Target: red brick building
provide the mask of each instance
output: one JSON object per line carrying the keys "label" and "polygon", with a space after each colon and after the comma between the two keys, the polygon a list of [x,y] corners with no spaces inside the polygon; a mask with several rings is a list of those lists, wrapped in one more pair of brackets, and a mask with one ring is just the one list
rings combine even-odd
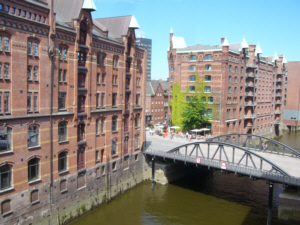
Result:
{"label": "red brick building", "polygon": [[[90,12],[96,9],[92,0],[9,0],[11,1],[0,1],[0,130],[1,134],[0,165],[0,196],[1,212],[0,223],[15,224],[24,223],[28,224],[37,219],[52,217],[52,210],[70,206],[72,201],[85,199],[85,192],[95,190],[93,184],[98,187],[120,177],[122,175],[129,176],[128,171],[133,171],[139,167],[139,157],[145,138],[144,129],[145,117],[143,107],[145,103],[146,69],[146,51],[135,47],[135,31],[139,26],[134,16],[93,19]],[[51,224],[55,224],[57,220],[51,220]]]}
{"label": "red brick building", "polygon": [[[199,76],[200,79],[205,79],[206,86],[204,91],[208,93],[212,93],[213,97],[206,99],[210,103],[216,103],[216,107],[218,112],[214,112],[211,128],[213,135],[219,135],[229,133],[250,133],[262,135],[271,135],[282,130],[283,114],[283,102],[285,98],[284,92],[285,86],[284,78],[286,74],[285,62],[283,56],[278,57],[276,52],[274,56],[266,57],[261,56],[262,52],[260,46],[251,43],[247,44],[245,37],[241,43],[229,43],[226,38],[221,38],[221,44],[212,46],[199,44],[191,46],[187,46],[183,38],[174,36],[171,28],[170,37],[170,45],[168,53],[169,73],[169,89],[172,90],[172,85],[178,81],[181,86],[181,91],[187,91],[187,86],[190,92],[195,91],[195,76]],[[170,100],[172,97],[172,92],[170,91]],[[173,112],[170,107],[170,114]]]}
{"label": "red brick building", "polygon": [[284,105],[286,105],[284,109],[284,125],[288,128],[286,129],[295,131],[300,129],[300,64],[299,60],[294,62],[289,62],[287,63],[288,77],[289,77],[288,81],[286,76],[285,78],[285,82],[287,81],[287,86],[285,95],[287,95],[286,102],[285,100]]}
{"label": "red brick building", "polygon": [[152,81],[147,81],[146,92],[146,101],[145,105],[146,123],[149,124],[155,124],[155,123],[167,121],[168,117],[167,115],[168,113],[168,90],[169,86],[168,82],[161,80],[150,80]]}

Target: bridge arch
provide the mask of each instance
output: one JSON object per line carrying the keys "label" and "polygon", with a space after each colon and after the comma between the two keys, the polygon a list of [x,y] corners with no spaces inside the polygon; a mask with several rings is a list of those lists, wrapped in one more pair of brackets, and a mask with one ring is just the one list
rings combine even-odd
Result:
{"label": "bridge arch", "polygon": [[247,175],[254,178],[263,179],[278,183],[300,186],[300,180],[298,177],[294,177],[270,160],[260,154],[263,154],[234,144],[210,140],[205,142],[193,142],[181,145],[167,151],[148,149],[145,153],[149,155],[166,159],[170,159],[175,162],[180,161],[186,164],[188,163],[206,167],[219,169],[237,174]]}
{"label": "bridge arch", "polygon": [[[273,154],[277,154],[292,157],[300,157],[300,152],[282,143],[272,139],[258,135],[248,134],[241,134],[234,133],[230,134],[222,135],[219,136],[207,139],[207,141],[214,141],[233,144],[254,151],[260,151],[267,152]],[[263,145],[266,144],[265,146]]]}

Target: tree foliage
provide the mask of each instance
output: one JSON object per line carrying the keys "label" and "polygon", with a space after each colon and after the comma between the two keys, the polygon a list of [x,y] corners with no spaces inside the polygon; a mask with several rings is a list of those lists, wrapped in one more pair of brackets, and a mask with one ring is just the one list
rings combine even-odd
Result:
{"label": "tree foliage", "polygon": [[[195,83],[194,81],[195,91],[190,93],[189,86],[186,87],[186,92],[181,91],[181,87],[177,81],[173,86],[172,93],[172,98],[169,103],[172,111],[172,124],[181,127],[185,130],[196,128],[201,128],[203,124],[209,123],[212,117],[217,117],[215,109],[215,103],[208,103],[208,98],[213,97],[212,93],[205,93],[205,87],[207,83],[204,80],[204,74],[203,79],[199,79],[198,73],[195,77]],[[208,112],[212,112],[212,115],[208,115]]]}
{"label": "tree foliage", "polygon": [[182,117],[183,117],[182,121],[182,125],[184,130],[188,130],[202,127],[202,124],[204,124],[208,123],[211,118],[208,114],[208,103],[199,99],[195,96],[192,96],[190,100],[186,103],[183,109]]}

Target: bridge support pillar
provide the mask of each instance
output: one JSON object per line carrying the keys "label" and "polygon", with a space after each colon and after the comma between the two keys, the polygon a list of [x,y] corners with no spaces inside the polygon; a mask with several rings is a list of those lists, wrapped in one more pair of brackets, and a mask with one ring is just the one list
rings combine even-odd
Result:
{"label": "bridge support pillar", "polygon": [[155,157],[152,157],[152,190],[154,190],[155,184]]}
{"label": "bridge support pillar", "polygon": [[273,191],[274,185],[271,181],[269,184],[269,195],[268,208],[268,212],[267,225],[271,225],[272,221],[272,213],[273,197]]}
{"label": "bridge support pillar", "polygon": [[278,216],[278,217],[283,220],[290,220],[300,222],[300,188],[298,187],[287,187],[279,196]]}

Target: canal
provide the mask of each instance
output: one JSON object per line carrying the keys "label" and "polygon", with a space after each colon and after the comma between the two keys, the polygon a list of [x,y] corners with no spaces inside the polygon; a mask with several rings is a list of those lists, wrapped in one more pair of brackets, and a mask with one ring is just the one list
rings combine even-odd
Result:
{"label": "canal", "polygon": [[[268,192],[268,186],[265,181],[259,180],[255,181],[245,177],[238,177],[233,174],[224,174],[219,171],[199,171],[199,175],[185,178],[164,186],[157,184],[152,192],[150,182],[145,182],[130,190],[115,199],[111,202],[100,207],[100,208],[73,222],[72,225],[116,224],[125,225],[180,225],[184,224],[189,225],[193,224],[206,225],[263,225],[267,224]],[[283,191],[282,185],[276,184],[274,190],[273,216],[272,225],[295,224],[294,222],[283,221],[277,219],[278,203],[279,194]],[[275,140],[280,141],[296,149],[300,149],[300,132],[284,132],[283,136]]]}

